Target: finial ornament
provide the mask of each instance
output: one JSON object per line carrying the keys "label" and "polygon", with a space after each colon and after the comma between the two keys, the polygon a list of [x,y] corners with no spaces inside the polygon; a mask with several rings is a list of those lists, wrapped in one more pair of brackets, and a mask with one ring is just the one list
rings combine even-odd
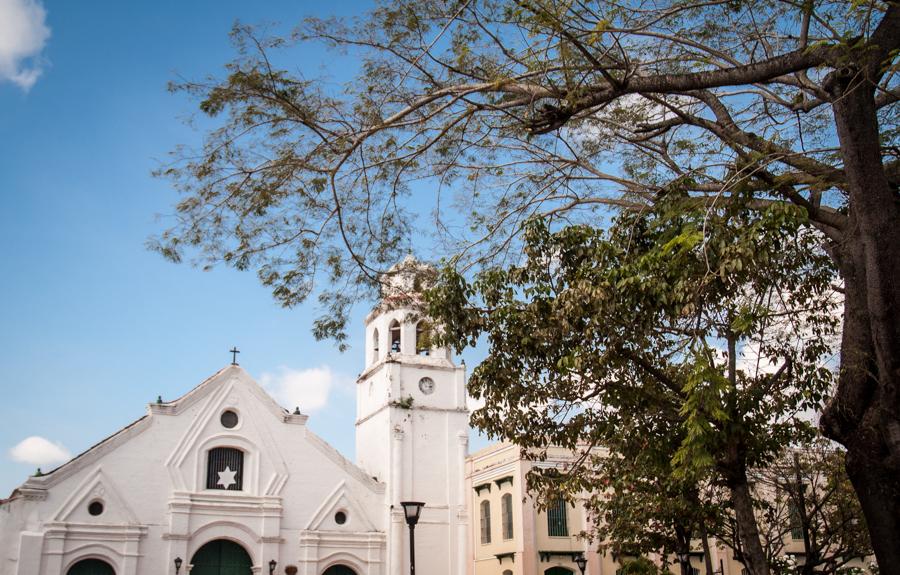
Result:
{"label": "finial ornament", "polygon": [[240,352],[235,346],[228,352],[232,353],[233,356],[231,365],[239,365],[236,360],[237,353],[241,353]]}

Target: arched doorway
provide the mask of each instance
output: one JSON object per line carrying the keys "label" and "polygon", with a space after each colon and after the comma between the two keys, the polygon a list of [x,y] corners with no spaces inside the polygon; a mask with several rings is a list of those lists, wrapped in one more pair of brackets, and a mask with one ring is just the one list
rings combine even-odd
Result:
{"label": "arched doorway", "polygon": [[113,567],[103,560],[97,559],[84,559],[71,566],[67,572],[67,575],[116,575]]}
{"label": "arched doorway", "polygon": [[569,569],[560,566],[556,566],[548,569],[544,571],[544,575],[573,575],[573,571]]}
{"label": "arched doorway", "polygon": [[240,545],[231,541],[219,539],[208,542],[202,546],[193,556],[190,563],[193,567],[190,572],[191,575],[251,575],[252,561],[246,550]]}
{"label": "arched doorway", "polygon": [[334,565],[325,570],[324,575],[356,575],[356,572],[348,566],[337,564],[339,565]]}

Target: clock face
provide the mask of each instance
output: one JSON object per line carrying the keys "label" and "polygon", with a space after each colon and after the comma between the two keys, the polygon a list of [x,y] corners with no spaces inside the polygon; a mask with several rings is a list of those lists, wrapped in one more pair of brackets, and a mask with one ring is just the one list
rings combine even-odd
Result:
{"label": "clock face", "polygon": [[434,391],[435,385],[434,381],[431,378],[425,377],[419,381],[419,389],[425,394],[430,394]]}

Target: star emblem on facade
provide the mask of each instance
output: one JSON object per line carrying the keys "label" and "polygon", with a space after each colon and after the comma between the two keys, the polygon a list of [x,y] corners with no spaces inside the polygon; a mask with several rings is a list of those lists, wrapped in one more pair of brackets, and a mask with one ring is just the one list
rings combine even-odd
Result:
{"label": "star emblem on facade", "polygon": [[228,466],[222,471],[218,472],[218,478],[217,485],[221,485],[226,490],[237,483],[235,480],[236,471],[232,471]]}

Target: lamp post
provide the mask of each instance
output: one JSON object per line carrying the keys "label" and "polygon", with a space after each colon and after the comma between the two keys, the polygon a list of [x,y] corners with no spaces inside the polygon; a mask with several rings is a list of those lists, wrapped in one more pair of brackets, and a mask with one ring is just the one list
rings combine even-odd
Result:
{"label": "lamp post", "polygon": [[268,565],[269,569],[269,575],[273,574],[277,565],[277,561],[273,559],[271,559]]}
{"label": "lamp post", "polygon": [[176,557],[174,560],[175,572],[176,575],[178,575],[180,571],[180,569],[183,563],[183,561],[180,557]]}
{"label": "lamp post", "polygon": [[415,553],[414,530],[417,523],[420,517],[421,511],[426,504],[422,502],[401,502],[404,512],[405,519],[409,527],[410,537],[410,575],[415,575]]}
{"label": "lamp post", "polygon": [[587,564],[587,560],[582,553],[575,558],[575,562],[578,567],[580,571],[581,575],[584,575]]}
{"label": "lamp post", "polygon": [[688,568],[688,564],[690,556],[688,551],[678,551],[677,556],[681,566],[681,575],[689,575]]}

